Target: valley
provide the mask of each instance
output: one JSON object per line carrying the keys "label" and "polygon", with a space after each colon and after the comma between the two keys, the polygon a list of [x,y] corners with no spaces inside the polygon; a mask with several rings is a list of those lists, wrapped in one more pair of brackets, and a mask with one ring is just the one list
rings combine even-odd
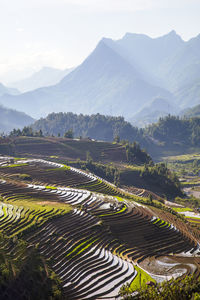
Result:
{"label": "valley", "polygon": [[[74,166],[84,161],[73,160],[73,153],[79,150],[84,157],[84,143],[88,143],[86,149],[90,149],[91,156],[99,163],[99,159],[102,165],[111,163],[123,169],[129,167],[123,146],[116,144],[85,141],[63,140],[62,144],[58,138],[16,138],[0,144],[5,154],[0,156],[0,194],[1,200],[0,221],[2,265],[9,262],[11,267],[6,281],[1,289],[3,299],[12,299],[14,294],[17,300],[21,298],[20,291],[26,283],[26,279],[20,275],[27,271],[26,264],[18,264],[19,256],[24,263],[29,251],[35,251],[37,273],[46,272],[46,295],[52,295],[54,299],[118,299],[121,287],[129,285],[131,289],[136,291],[142,287],[146,287],[147,282],[163,282],[164,280],[192,274],[197,278],[199,274],[200,253],[199,244],[199,230],[191,225],[184,216],[179,215],[178,210],[170,206],[166,200],[152,192],[132,186],[130,190],[126,187],[114,184],[92,173],[88,169],[82,170]],[[28,296],[32,291],[32,279],[35,275],[32,268],[29,272],[30,280],[28,288],[23,291]],[[144,168],[139,160],[132,168]],[[43,299],[40,283],[35,283]],[[103,150],[106,154],[103,158],[99,155]],[[24,242],[27,246],[27,251],[22,247]],[[10,156],[9,151],[18,156]]]}

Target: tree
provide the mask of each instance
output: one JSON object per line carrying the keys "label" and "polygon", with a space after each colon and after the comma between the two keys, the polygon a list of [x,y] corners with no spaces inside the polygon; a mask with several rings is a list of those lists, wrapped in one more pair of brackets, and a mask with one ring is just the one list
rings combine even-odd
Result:
{"label": "tree", "polygon": [[73,136],[73,131],[74,130],[70,129],[69,130],[65,132],[64,137],[67,138],[71,138],[72,140]]}
{"label": "tree", "polygon": [[93,160],[91,156],[89,151],[87,151],[86,154],[86,161],[89,165],[90,164],[94,161]]}
{"label": "tree", "polygon": [[116,135],[114,138],[114,142],[119,143],[120,142],[120,138],[119,135]]}
{"label": "tree", "polygon": [[182,279],[172,279],[169,281],[164,281],[163,283],[159,283],[151,286],[147,285],[142,287],[137,290],[138,294],[133,295],[134,291],[127,285],[122,287],[120,293],[122,299],[148,300],[152,299],[157,300],[180,300],[199,299],[200,287],[200,281],[193,274]]}
{"label": "tree", "polygon": [[151,204],[152,204],[153,200],[153,198],[152,194],[149,194],[149,195],[148,199]]}
{"label": "tree", "polygon": [[43,133],[41,129],[40,129],[38,133],[38,136],[41,137],[43,136]]}

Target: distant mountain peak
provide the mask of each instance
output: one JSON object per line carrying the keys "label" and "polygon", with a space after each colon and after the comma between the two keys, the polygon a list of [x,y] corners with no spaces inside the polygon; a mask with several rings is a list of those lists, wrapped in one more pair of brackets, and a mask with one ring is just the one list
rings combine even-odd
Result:
{"label": "distant mountain peak", "polygon": [[122,40],[125,40],[134,38],[138,39],[142,38],[151,39],[149,36],[141,33],[133,33],[127,32],[122,38]]}
{"label": "distant mountain peak", "polygon": [[175,30],[171,30],[168,34],[169,35],[177,35],[176,31]]}
{"label": "distant mountain peak", "polygon": [[73,70],[73,68],[62,70],[54,68],[55,67],[44,66],[29,77],[25,79],[18,82],[13,83],[12,85],[13,87],[17,87],[20,91],[25,92],[37,89],[43,87],[51,86],[55,85],[60,82],[63,78]]}
{"label": "distant mountain peak", "polygon": [[166,38],[169,39],[176,39],[181,40],[183,41],[180,35],[177,34],[175,30],[171,30],[170,32],[161,36],[154,38],[152,38],[145,34],[139,33],[132,33],[128,32],[123,36],[122,40],[134,39],[138,40],[140,39],[153,40]]}
{"label": "distant mountain peak", "polygon": [[177,34],[175,30],[173,30],[168,33],[158,38],[159,39],[165,38],[166,39],[176,40],[184,42],[181,37],[181,36]]}

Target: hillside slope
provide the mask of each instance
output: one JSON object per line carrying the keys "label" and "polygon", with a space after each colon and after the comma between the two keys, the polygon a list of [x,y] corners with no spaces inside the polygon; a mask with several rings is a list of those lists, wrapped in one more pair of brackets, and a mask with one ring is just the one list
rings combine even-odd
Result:
{"label": "hillside slope", "polygon": [[125,121],[123,117],[114,117],[97,114],[93,115],[85,115],[81,114],[79,115],[71,113],[51,113],[46,118],[42,118],[38,120],[31,126],[34,131],[42,130],[44,135],[52,135],[56,136],[60,133],[60,136],[64,136],[65,132],[72,128],[74,137],[89,137],[93,139],[107,141],[113,141],[116,136],[119,136],[121,140],[128,140],[132,142],[136,140],[141,142],[142,138],[142,135],[136,127],[134,127],[129,123]]}
{"label": "hillside slope", "polygon": [[2,96],[6,94],[15,95],[19,94],[20,92],[15,88],[9,88],[4,85],[1,83],[0,84],[0,96]]}
{"label": "hillside slope", "polygon": [[139,70],[127,61],[103,41],[102,39],[90,56],[78,67],[63,79],[60,83],[53,87],[43,88],[14,97],[10,96],[4,96],[0,98],[0,101],[11,107],[17,108],[31,114],[36,117],[52,112],[69,111],[80,113],[97,113],[130,116],[139,110],[141,106],[158,96],[165,97],[171,99],[172,95],[164,89],[146,82]]}
{"label": "hillside slope", "polygon": [[73,70],[73,68],[62,70],[57,69],[50,67],[43,67],[43,68],[29,77],[20,81],[15,82],[10,85],[15,88],[16,88],[22,92],[25,92],[37,89],[43,87],[45,87],[57,84],[62,79]]}
{"label": "hillside slope", "polygon": [[[200,54],[199,55],[200,35],[188,41],[184,41],[173,31],[158,38],[151,38],[145,35],[128,33],[121,39],[116,41],[104,38],[100,41],[94,50],[83,62],[83,63],[63,78],[58,84],[48,87],[42,87],[33,91],[16,96],[4,95],[0,98],[0,103],[5,104],[10,107],[21,110],[38,118],[46,115],[51,112],[57,112],[62,111],[67,112],[71,111],[77,113],[99,113],[113,115],[122,115],[127,118],[130,118],[144,107],[149,105],[156,97],[167,99],[173,104],[181,107],[181,109],[199,104],[200,87],[199,76]],[[41,84],[45,84],[45,80],[41,80]]]}
{"label": "hillside slope", "polygon": [[66,160],[75,160],[77,159],[86,160],[88,151],[94,161],[106,161],[127,162],[125,147],[122,146],[122,145],[105,142],[98,142],[87,140],[75,140],[71,139],[50,137],[46,138],[42,137],[38,138],[34,137],[14,137],[12,138],[0,139],[0,153],[7,155],[13,155],[20,156],[29,155],[35,157],[49,157],[54,156],[59,157]]}
{"label": "hillside slope", "polygon": [[177,106],[163,98],[156,98],[148,105],[147,105],[137,113],[131,118],[129,120],[133,125],[141,127],[144,127],[149,124],[154,123],[158,121],[160,117],[162,117],[166,116],[170,114],[174,115],[178,113],[179,109]]}
{"label": "hillside slope", "polygon": [[25,126],[29,125],[35,121],[33,118],[22,112],[6,108],[0,105],[0,132],[8,133],[9,132],[15,128],[22,128]]}

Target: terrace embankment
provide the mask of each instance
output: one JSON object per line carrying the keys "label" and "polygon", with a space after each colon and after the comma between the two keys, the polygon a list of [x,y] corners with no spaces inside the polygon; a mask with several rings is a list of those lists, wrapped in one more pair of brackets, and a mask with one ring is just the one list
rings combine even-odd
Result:
{"label": "terrace embankment", "polygon": [[51,137],[46,138],[26,137],[11,137],[13,138],[0,139],[0,150],[1,154],[8,155],[13,155],[19,157],[24,157],[31,156],[37,158],[48,158],[55,155],[61,159],[70,160],[75,160],[78,158],[85,161],[87,157],[88,152],[94,161],[99,161],[106,162],[110,161],[117,162],[127,162],[126,152],[124,146],[118,144],[114,144],[107,142],[100,142],[88,140],[77,140],[61,138]]}
{"label": "terrace embankment", "polygon": [[[16,160],[13,165],[9,158],[2,163],[1,168],[0,194],[2,201],[0,209],[0,231],[14,240],[22,237],[27,244],[36,247],[43,259],[48,262],[53,271],[60,278],[63,292],[62,299],[86,299],[109,298],[114,299],[118,294],[121,286],[126,283],[130,283],[140,276],[139,267],[144,267],[156,280],[160,280],[161,275],[165,278],[168,274],[168,269],[171,268],[170,276],[194,273],[198,276],[199,268],[199,259],[193,256],[199,257],[200,252],[197,238],[192,236],[190,232],[176,218],[164,220],[157,210],[143,206],[139,203],[134,202],[134,195],[129,195],[133,201],[122,198],[127,195],[123,191],[91,174],[49,161],[28,159],[20,162]],[[29,176],[24,181],[18,174],[25,174]],[[156,273],[156,265],[159,265],[159,269]]]}

